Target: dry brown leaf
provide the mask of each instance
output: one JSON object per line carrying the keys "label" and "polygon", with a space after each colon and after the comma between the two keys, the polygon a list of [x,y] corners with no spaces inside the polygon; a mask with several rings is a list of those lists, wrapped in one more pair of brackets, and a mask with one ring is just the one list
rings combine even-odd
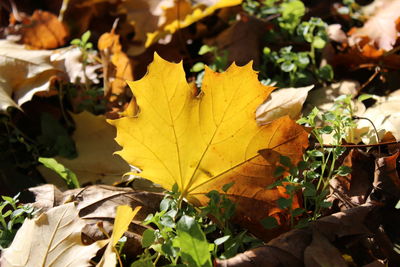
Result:
{"label": "dry brown leaf", "polygon": [[[75,141],[78,157],[71,160],[60,157],[56,157],[57,161],[65,166],[76,174],[81,184],[94,183],[100,183],[111,184],[115,182],[121,181],[124,174],[130,171],[129,165],[117,155],[112,155],[119,147],[113,139],[115,135],[115,129],[105,121],[105,117],[101,115],[97,116],[85,111],[79,114],[71,114],[76,124],[76,129],[72,137]],[[60,188],[65,188],[65,183],[52,171],[44,167],[40,167],[39,170],[46,179]]]}
{"label": "dry brown leaf", "polygon": [[372,46],[377,50],[382,49],[388,51],[392,49],[399,35],[396,26],[396,21],[400,16],[400,1],[396,0],[391,1],[386,1],[386,3],[378,9],[375,12],[368,20],[363,27],[353,30],[349,38],[349,42],[350,46],[354,46],[362,41],[365,45],[367,43]]}
{"label": "dry brown leaf", "polygon": [[216,260],[215,266],[220,267],[245,267],[266,266],[270,267],[289,266],[301,266],[320,267],[325,266],[324,262],[330,261],[329,266],[348,266],[343,264],[343,259],[338,252],[336,248],[332,246],[332,242],[340,242],[337,240],[342,240],[349,243],[364,237],[371,233],[364,224],[366,218],[373,209],[372,205],[366,205],[328,216],[310,224],[307,228],[301,229],[295,229],[283,234],[276,238],[270,241],[264,246],[241,253],[230,259],[224,260]]}
{"label": "dry brown leaf", "polygon": [[118,96],[125,94],[127,86],[126,84],[126,80],[133,80],[133,71],[132,66],[129,59],[126,54],[122,51],[122,47],[119,41],[119,35],[115,34],[113,29],[110,33],[105,33],[101,35],[98,41],[98,48],[100,52],[102,60],[104,81],[104,94],[110,96],[108,100],[112,102],[116,100]]}
{"label": "dry brown leaf", "polygon": [[57,16],[49,12],[40,10],[36,10],[30,18],[24,20],[24,24],[21,29],[22,39],[21,41],[25,44],[35,49],[52,49],[64,46],[68,37],[68,31],[66,27],[63,23],[58,20]]}
{"label": "dry brown leaf", "polygon": [[9,106],[19,107],[24,103],[31,100],[31,99],[35,93],[48,90],[52,78],[63,74],[63,71],[53,62],[51,60],[52,51],[44,50],[26,50],[23,45],[19,45],[5,40],[0,40],[0,111],[5,111]]}
{"label": "dry brown leaf", "polygon": [[223,31],[216,37],[211,39],[207,39],[204,41],[207,45],[216,46],[221,50],[226,50],[228,53],[228,62],[230,63],[234,62],[239,65],[244,65],[253,60],[254,67],[258,67],[260,63],[263,39],[265,36],[265,32],[267,23],[253,17],[244,17],[243,15],[242,19],[236,22],[227,29]]}
{"label": "dry brown leaf", "polygon": [[74,203],[69,203],[51,209],[47,212],[34,219],[27,219],[19,230],[11,245],[8,249],[4,249],[0,261],[2,267],[11,267],[24,266],[28,267],[47,266],[59,267],[72,266],[88,266],[90,259],[96,255],[97,251],[105,245],[103,241],[99,241],[87,246],[82,243],[81,238],[81,230],[85,225],[84,221],[79,218],[78,211]]}
{"label": "dry brown leaf", "polygon": [[124,247],[125,247],[128,257],[134,258],[142,252],[141,239],[141,235],[146,228],[140,224],[146,218],[148,214],[157,212],[159,209],[159,204],[164,195],[159,193],[136,191],[131,188],[125,188],[102,185],[98,185],[62,192],[52,185],[43,185],[28,189],[35,194],[35,200],[34,207],[39,208],[44,211],[69,201],[77,202],[77,208],[79,212],[79,217],[84,220],[85,224],[82,230],[82,235],[84,244],[90,244],[96,241],[107,238],[103,232],[99,230],[98,223],[101,223],[106,232],[111,235],[113,224],[116,214],[117,207],[123,205],[127,205],[134,209],[139,206],[142,207],[135,217],[134,221],[130,224],[129,229],[125,234],[128,239]]}
{"label": "dry brown leaf", "polygon": [[337,206],[342,211],[365,203],[372,188],[373,175],[374,171],[374,159],[372,155],[363,152],[357,149],[352,149],[343,161],[343,165],[351,168],[351,173],[346,176],[336,176],[330,181],[331,187],[331,195],[327,200],[334,203],[334,206]]}

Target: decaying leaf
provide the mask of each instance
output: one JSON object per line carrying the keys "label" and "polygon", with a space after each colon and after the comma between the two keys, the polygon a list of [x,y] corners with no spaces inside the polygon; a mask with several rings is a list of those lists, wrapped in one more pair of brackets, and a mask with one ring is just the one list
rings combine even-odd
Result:
{"label": "decaying leaf", "polygon": [[[400,99],[400,90],[398,90],[385,97],[374,97],[377,101],[374,105],[370,107],[363,113],[358,116],[363,117],[370,119],[372,121],[378,132],[378,136],[379,140],[382,139],[386,132],[391,132],[396,139],[396,140],[400,140],[400,111],[398,106]],[[371,122],[362,119],[358,121],[357,126],[355,133],[365,144],[373,144],[378,142],[376,134]]]}
{"label": "decaying leaf", "polygon": [[23,45],[19,45],[5,40],[0,40],[0,111],[4,111],[11,106],[18,107],[32,98],[35,93],[48,90],[52,77],[62,74],[62,71],[55,66],[55,64],[51,62],[50,57],[53,52],[45,50],[26,50]]}
{"label": "decaying leaf", "polygon": [[[51,61],[57,63],[59,68],[65,72],[68,76],[71,83],[82,84],[99,84],[99,78],[96,71],[103,66],[99,63],[89,64],[83,64],[83,53],[79,47],[70,46],[62,49],[55,50],[51,57]],[[88,53],[88,57],[91,61],[96,56],[96,52],[92,51]]]}
{"label": "decaying leaf", "polygon": [[116,266],[117,262],[115,250],[115,247],[119,240],[122,236],[128,229],[129,225],[141,207],[137,206],[133,211],[130,206],[118,206],[113,228],[113,232],[111,236],[109,244],[108,244],[101,260],[97,265],[99,267],[112,267]]}
{"label": "decaying leaf", "polygon": [[60,47],[64,45],[68,36],[68,32],[66,27],[63,23],[58,20],[57,16],[49,12],[40,10],[36,10],[31,17],[25,20],[22,29],[21,27],[22,41],[23,43],[33,48],[38,49],[52,49]]}
{"label": "decaying leaf", "polygon": [[[71,114],[76,124],[76,129],[73,135],[78,154],[77,158],[71,160],[56,156],[56,160],[72,171],[76,174],[81,184],[94,183],[101,182],[107,184],[111,184],[121,180],[123,175],[131,170],[129,165],[117,155],[113,155],[113,152],[119,148],[113,138],[115,135],[115,129],[107,123],[104,116],[96,116],[86,111],[79,114]],[[44,167],[40,167],[39,169],[43,176],[50,182],[61,188],[65,188],[65,184],[55,173]]]}
{"label": "decaying leaf", "polygon": [[[130,164],[143,170],[139,175],[170,190],[176,182],[183,196],[193,203],[205,205],[209,199],[204,196],[211,190],[220,190],[226,184],[235,182],[228,195],[238,203],[238,212],[247,213],[242,219],[252,222],[252,216],[265,217],[269,215],[270,209],[276,205],[275,200],[286,194],[278,190],[268,190],[264,188],[275,180],[272,175],[279,154],[289,156],[294,163],[299,160],[308,142],[306,131],[287,116],[281,118],[265,126],[258,126],[255,120],[255,109],[269,94],[274,88],[262,85],[249,64],[243,67],[231,66],[225,73],[216,73],[207,68],[203,82],[202,95],[196,96],[186,81],[182,63],[176,64],[170,63],[162,59],[156,54],[153,62],[149,67],[148,74],[141,80],[128,83],[136,97],[141,111],[137,117],[125,117],[109,122],[117,128],[117,142],[124,148],[118,153]],[[260,150],[264,151],[262,156]]]}
{"label": "decaying leaf", "polygon": [[2,256],[0,260],[1,266],[8,267],[24,266],[28,267],[45,266],[63,266],[88,266],[89,260],[96,255],[97,252],[105,243],[100,241],[87,246],[82,243],[81,238],[81,231],[85,223],[78,217],[78,210],[73,202],[53,208],[35,219],[27,219],[19,230],[11,246],[3,251]]}
{"label": "decaying leaf", "polygon": [[334,203],[334,206],[336,206],[342,211],[365,203],[370,192],[371,193],[374,170],[374,157],[357,149],[352,149],[343,161],[343,165],[351,168],[351,173],[345,176],[337,176],[330,180],[331,190],[331,194],[327,200]]}
{"label": "decaying leaf", "polygon": [[370,45],[377,50],[381,50],[388,51],[392,49],[399,35],[396,26],[396,21],[400,16],[400,1],[396,0],[390,1],[385,1],[386,3],[377,10],[375,12],[367,21],[362,28],[356,29],[352,31],[349,40],[349,44],[353,46],[361,43],[361,46]]}
{"label": "decaying leaf", "polygon": [[61,192],[56,186],[48,184],[28,189],[35,194],[35,201],[32,205],[42,211],[52,210],[51,209],[64,203],[72,201],[76,203],[80,218],[84,220],[85,224],[82,230],[82,237],[84,244],[90,244],[99,240],[108,238],[98,227],[98,223],[101,223],[104,230],[111,236],[116,216],[117,207],[123,205],[127,205],[134,209],[140,206],[141,208],[130,225],[128,230],[125,234],[127,238],[124,248],[128,256],[133,258],[142,252],[141,239],[141,235],[146,228],[140,224],[150,213],[155,213],[159,208],[159,204],[163,197],[163,194],[150,192],[136,191],[131,188],[124,188],[102,185],[89,186],[84,188],[69,190]]}
{"label": "decaying leaf", "polygon": [[239,65],[244,65],[253,60],[254,67],[260,66],[260,60],[262,56],[263,41],[265,37],[265,30],[267,26],[267,23],[259,19],[252,17],[247,17],[243,16],[241,20],[235,22],[230,27],[223,31],[215,38],[205,39],[205,44],[218,47],[221,51],[225,50],[228,54],[228,63],[234,62]]}
{"label": "decaying leaf", "polygon": [[126,80],[133,80],[133,72],[131,64],[129,59],[126,54],[122,51],[122,47],[119,41],[119,35],[115,34],[114,29],[109,33],[105,33],[99,38],[98,43],[98,48],[100,52],[102,60],[103,70],[104,80],[105,78],[104,86],[105,84],[104,93],[106,95],[111,95],[110,100],[111,102],[115,100],[116,96],[118,96],[125,93],[126,85]]}
{"label": "decaying leaf", "polygon": [[256,119],[259,124],[265,124],[270,122],[280,117],[287,115],[292,119],[297,119],[301,113],[302,108],[305,101],[307,97],[308,93],[314,86],[312,85],[307,87],[295,88],[283,88],[279,90],[272,92],[268,99],[261,105],[257,108],[256,115]]}

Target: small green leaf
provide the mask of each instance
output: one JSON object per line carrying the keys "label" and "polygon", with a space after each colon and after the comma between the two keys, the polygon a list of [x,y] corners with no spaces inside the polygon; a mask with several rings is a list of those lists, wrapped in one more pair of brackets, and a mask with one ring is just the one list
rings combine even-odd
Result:
{"label": "small green leaf", "polygon": [[87,31],[82,35],[81,40],[82,44],[86,44],[89,39],[91,35],[91,32],[89,31]]}
{"label": "small green leaf", "polygon": [[350,167],[346,166],[340,166],[337,171],[337,175],[344,176],[345,176],[351,173],[352,169]]}
{"label": "small green leaf", "polygon": [[320,203],[320,207],[324,208],[328,208],[332,206],[332,202],[331,202],[324,201]]}
{"label": "small green leaf", "polygon": [[80,188],[80,185],[75,173],[74,173],[63,165],[59,163],[53,158],[49,158],[39,157],[38,161],[44,165],[46,167],[52,170],[57,173],[60,177],[64,179],[67,184],[69,188]]}
{"label": "small green leaf", "polygon": [[203,70],[204,70],[205,66],[206,65],[202,62],[197,62],[197,63],[193,65],[190,71],[193,72],[199,72]]}
{"label": "small green leaf", "polygon": [[292,204],[292,200],[287,198],[279,198],[277,201],[277,203],[279,207],[279,208],[284,209],[285,209],[291,206]]}
{"label": "small green leaf", "polygon": [[301,208],[295,208],[297,209],[293,210],[291,215],[294,217],[298,216],[304,213],[305,211],[305,209]]}
{"label": "small green leaf", "polygon": [[312,42],[312,46],[317,49],[321,49],[325,47],[326,43],[326,41],[320,37],[319,36],[315,36]]}
{"label": "small green leaf", "polygon": [[331,134],[333,130],[334,129],[330,126],[324,126],[324,127],[320,129],[320,132],[324,134]]}
{"label": "small green leaf", "polygon": [[278,177],[282,176],[285,171],[285,168],[281,166],[277,166],[275,169],[274,173],[273,174],[274,177]]}
{"label": "small green leaf", "polygon": [[221,237],[215,240],[214,239],[214,244],[218,246],[224,243],[231,237],[230,235],[226,235],[226,236]]}
{"label": "small green leaf", "polygon": [[291,167],[292,166],[291,159],[289,157],[285,156],[282,156],[281,154],[280,159],[280,163],[285,166],[287,167]]}
{"label": "small green leaf", "polygon": [[261,223],[265,229],[269,230],[274,228],[278,227],[278,223],[276,219],[274,217],[268,216],[270,217],[267,217],[261,220]]}
{"label": "small green leaf", "polygon": [[222,187],[222,189],[225,193],[229,191],[228,190],[235,184],[234,180],[233,182],[226,184]]}
{"label": "small green leaf", "polygon": [[285,72],[290,72],[294,70],[295,68],[295,64],[291,62],[285,61],[284,63],[280,65],[281,70]]}
{"label": "small green leaf", "polygon": [[310,150],[312,151],[308,151],[308,154],[312,157],[322,157],[324,156],[323,152],[322,152],[318,150]]}
{"label": "small green leaf", "polygon": [[201,229],[197,221],[192,217],[185,215],[178,221],[176,231],[177,231],[177,235],[176,239],[179,244],[180,252],[182,258],[184,262],[190,267],[201,266],[208,267],[212,267],[211,259],[211,255],[209,251],[209,245],[207,241],[204,233]]}
{"label": "small green leaf", "polygon": [[358,97],[358,101],[362,101],[373,98],[373,95],[369,94],[363,94]]}
{"label": "small green leaf", "polygon": [[169,216],[164,215],[163,217],[162,215],[160,222],[163,226],[173,228],[175,227],[175,223],[173,219]]}
{"label": "small green leaf", "polygon": [[203,55],[210,52],[214,52],[216,49],[216,47],[212,46],[205,45],[201,46],[201,47],[198,53],[199,55]]}
{"label": "small green leaf", "polygon": [[154,242],[156,238],[155,233],[155,231],[151,229],[147,229],[143,232],[142,239],[142,247],[145,248],[151,246]]}
{"label": "small green leaf", "polygon": [[168,210],[170,206],[170,204],[172,200],[169,198],[164,198],[160,203],[160,211]]}

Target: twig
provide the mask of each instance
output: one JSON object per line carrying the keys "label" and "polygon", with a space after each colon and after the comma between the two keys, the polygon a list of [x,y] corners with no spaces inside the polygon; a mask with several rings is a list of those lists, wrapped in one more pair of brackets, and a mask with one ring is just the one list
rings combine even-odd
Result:
{"label": "twig", "polygon": [[400,144],[400,141],[388,141],[390,142],[385,142],[374,144],[363,144],[359,145],[353,144],[333,145],[324,144],[320,144],[318,143],[314,145],[318,148],[324,147],[325,148],[348,147],[346,148],[357,148],[376,147],[383,146],[385,145]]}

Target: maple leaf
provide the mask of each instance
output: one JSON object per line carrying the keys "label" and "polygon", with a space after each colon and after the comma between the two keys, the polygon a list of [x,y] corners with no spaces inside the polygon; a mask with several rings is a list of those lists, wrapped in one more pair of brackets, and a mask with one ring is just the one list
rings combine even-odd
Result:
{"label": "maple leaf", "polygon": [[36,10],[31,17],[24,20],[24,24],[22,28],[21,27],[22,41],[23,43],[35,49],[51,49],[60,47],[64,45],[68,37],[68,30],[64,24],[60,21],[59,21],[55,15],[49,12],[40,10]]}
{"label": "maple leaf", "polygon": [[[205,205],[208,199],[204,195],[212,190],[220,190],[226,183],[235,182],[229,192],[230,197],[246,206],[260,207],[256,212],[266,217],[275,200],[286,194],[278,190],[268,190],[264,188],[274,181],[272,174],[280,153],[290,157],[294,163],[299,160],[308,142],[308,133],[288,117],[282,117],[264,126],[258,126],[255,119],[255,110],[267,97],[274,88],[262,85],[257,78],[257,74],[252,70],[251,63],[241,68],[233,64],[225,73],[217,73],[206,67],[201,95],[196,96],[193,89],[187,84],[182,64],[169,63],[156,55],[149,67],[148,74],[140,80],[128,83],[136,97],[141,111],[137,117],[127,116],[109,122],[117,128],[116,141],[124,148],[118,153],[129,163],[143,170],[140,175],[170,190],[177,184],[183,196],[193,203],[199,205]],[[259,153],[261,149],[269,157],[265,158]]]}

